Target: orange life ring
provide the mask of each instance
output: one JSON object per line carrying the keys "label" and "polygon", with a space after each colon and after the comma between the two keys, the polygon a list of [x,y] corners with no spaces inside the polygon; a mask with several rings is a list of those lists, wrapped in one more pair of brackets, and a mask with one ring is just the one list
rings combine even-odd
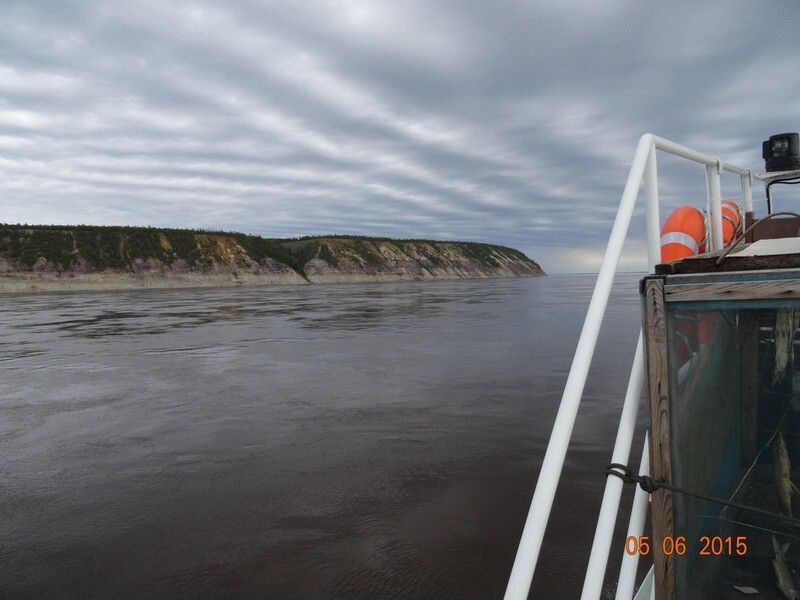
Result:
{"label": "orange life ring", "polygon": [[705,219],[703,213],[694,207],[686,206],[680,206],[667,219],[662,229],[661,238],[661,262],[667,262],[695,255],[704,249],[706,230]]}
{"label": "orange life ring", "polygon": [[697,337],[698,343],[702,346],[708,346],[713,340],[716,327],[716,313],[708,310],[697,312],[698,318]]}
{"label": "orange life ring", "polygon": [[697,326],[696,311],[686,311],[676,310],[673,315],[675,320],[674,332],[675,348],[675,357],[676,363],[679,367],[688,362],[699,347],[697,336]]}
{"label": "orange life ring", "polygon": [[[705,251],[706,235],[705,215],[698,209],[688,206],[680,206],[668,217],[661,231],[661,261],[668,262],[695,255]],[[674,359],[679,367],[687,363],[702,344],[708,344],[708,334],[713,332],[713,321],[698,310],[675,311],[674,335],[675,339]]]}
{"label": "orange life ring", "polygon": [[741,215],[738,205],[731,201],[722,201],[721,206],[723,234],[723,243],[727,244],[733,239],[734,235],[740,231],[742,222]]}

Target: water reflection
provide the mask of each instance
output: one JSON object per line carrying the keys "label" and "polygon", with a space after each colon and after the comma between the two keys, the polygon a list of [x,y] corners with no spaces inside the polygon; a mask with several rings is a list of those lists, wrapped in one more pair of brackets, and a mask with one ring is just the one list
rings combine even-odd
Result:
{"label": "water reflection", "polygon": [[[3,305],[0,315],[4,347],[0,358],[0,472],[3,478],[0,560],[0,597],[198,597],[275,598],[481,598],[501,596],[583,317],[593,278],[551,278],[526,280],[264,288],[21,297]],[[617,296],[601,336],[603,373],[595,373],[587,386],[588,421],[579,417],[570,474],[561,489],[571,500],[562,508],[571,518],[553,520],[537,590],[538,597],[576,597],[581,586],[574,575],[575,548],[589,544],[611,442],[596,437],[616,424],[620,379],[625,384],[639,322],[635,277],[629,280],[630,296]]]}

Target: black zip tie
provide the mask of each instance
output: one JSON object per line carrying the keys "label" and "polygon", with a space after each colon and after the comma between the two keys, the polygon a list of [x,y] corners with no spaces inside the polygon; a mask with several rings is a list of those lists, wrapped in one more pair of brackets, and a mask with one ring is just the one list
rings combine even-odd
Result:
{"label": "black zip tie", "polygon": [[666,489],[673,492],[689,496],[759,514],[791,525],[800,528],[800,519],[792,518],[782,514],[746,505],[741,503],[696,493],[679,488],[668,483],[662,478],[656,480],[646,475],[640,475],[625,465],[617,463],[611,463],[605,471],[606,476],[611,475],[617,476],[627,483],[637,484],[645,491],[650,494],[659,489]]}

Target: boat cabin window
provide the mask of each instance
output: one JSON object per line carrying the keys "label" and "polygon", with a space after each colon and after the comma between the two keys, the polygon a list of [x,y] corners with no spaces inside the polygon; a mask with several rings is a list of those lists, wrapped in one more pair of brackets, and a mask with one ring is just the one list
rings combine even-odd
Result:
{"label": "boat cabin window", "polygon": [[800,430],[800,348],[794,344],[800,324],[800,301],[775,300],[666,303],[666,342],[669,384],[668,419],[671,484],[696,495],[729,500],[739,506],[726,506],[711,500],[673,491],[671,515],[657,515],[669,537],[661,551],[672,551],[675,598],[699,599],[737,597],[745,590],[757,590],[760,598],[785,598],[791,589],[800,590],[800,552]]}

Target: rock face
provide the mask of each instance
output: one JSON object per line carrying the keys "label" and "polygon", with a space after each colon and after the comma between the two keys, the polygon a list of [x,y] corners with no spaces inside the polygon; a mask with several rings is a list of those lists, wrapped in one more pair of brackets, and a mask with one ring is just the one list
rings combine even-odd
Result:
{"label": "rock face", "polygon": [[280,240],[237,234],[132,228],[83,227],[75,228],[35,227],[0,225],[0,292],[122,289],[359,282],[379,281],[522,277],[545,275],[540,266],[516,250],[500,246],[462,242],[406,241],[384,239],[334,237]]}
{"label": "rock face", "polygon": [[488,245],[444,242],[373,240],[333,238],[323,238],[314,241],[320,246],[316,256],[304,265],[304,271],[309,281],[316,283],[358,282],[365,281],[500,278],[541,276],[545,274],[537,264],[518,252],[511,249]]}

